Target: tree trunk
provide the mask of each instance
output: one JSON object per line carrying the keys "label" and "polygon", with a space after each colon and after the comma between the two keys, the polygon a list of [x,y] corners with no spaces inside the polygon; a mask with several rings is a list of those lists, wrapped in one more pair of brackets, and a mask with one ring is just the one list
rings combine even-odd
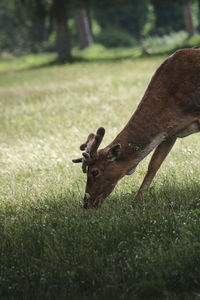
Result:
{"label": "tree trunk", "polygon": [[198,31],[200,31],[200,0],[198,0]]}
{"label": "tree trunk", "polygon": [[70,60],[71,56],[71,50],[69,36],[69,32],[66,20],[65,18],[59,18],[56,20],[57,36],[57,50],[58,56],[60,61]]}
{"label": "tree trunk", "polygon": [[63,1],[54,0],[54,15],[56,23],[56,42],[58,57],[60,61],[67,61],[71,60],[71,50],[69,32],[67,16],[66,9],[65,5]]}
{"label": "tree trunk", "polygon": [[45,25],[46,17],[46,9],[43,1],[39,0],[36,0],[35,3],[35,9],[36,25],[35,23],[36,29],[36,37],[37,41],[36,42],[40,45],[45,41],[48,39],[48,34],[47,29]]}
{"label": "tree trunk", "polygon": [[184,3],[183,9],[184,13],[184,20],[187,33],[188,31],[189,36],[193,36],[195,33],[195,29],[193,20],[192,9],[191,5],[190,0],[185,0]]}
{"label": "tree trunk", "polygon": [[37,40],[40,45],[45,41],[48,39],[48,34],[47,29],[45,25],[45,18],[41,17],[40,19],[38,16],[37,25]]}
{"label": "tree trunk", "polygon": [[93,42],[89,21],[87,13],[85,9],[77,9],[75,12],[75,21],[78,34],[79,41],[80,45],[80,48],[85,48],[91,45]]}

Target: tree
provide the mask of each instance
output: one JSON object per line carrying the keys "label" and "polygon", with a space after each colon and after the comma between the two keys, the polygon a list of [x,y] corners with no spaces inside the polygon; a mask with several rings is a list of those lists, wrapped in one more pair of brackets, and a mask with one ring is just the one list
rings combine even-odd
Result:
{"label": "tree", "polygon": [[184,28],[184,20],[182,10],[182,5],[183,4],[178,1],[173,2],[175,1],[161,0],[163,1],[157,0],[152,0],[153,7],[155,15],[155,28],[152,30],[157,34],[164,34],[169,33],[172,31],[176,31],[180,30]]}
{"label": "tree", "polygon": [[[50,4],[49,0],[9,0],[9,1],[14,3],[16,7],[20,6],[21,11],[25,12],[24,13],[24,19],[27,21],[26,30],[28,30],[30,47],[31,47],[31,51],[36,52],[40,51],[42,46],[43,42],[47,40],[48,38],[47,21],[49,12],[49,8]],[[21,27],[23,27],[23,24],[21,24]]]}
{"label": "tree", "polygon": [[136,38],[141,38],[142,36],[143,29],[147,21],[149,12],[149,0],[128,0],[124,1],[120,0],[112,1],[101,0],[99,5],[94,6],[94,15],[100,25],[102,29],[113,28],[119,28],[129,33]]}
{"label": "tree", "polygon": [[52,6],[54,18],[55,18],[56,26],[56,46],[59,59],[59,60],[63,61],[67,61],[71,60],[71,49],[69,32],[68,23],[68,12],[67,14],[68,3],[64,0],[53,0],[53,6]]}
{"label": "tree", "polygon": [[33,10],[35,23],[36,24],[35,37],[38,44],[40,45],[47,39],[48,35],[47,29],[45,25],[46,18],[47,14],[47,6],[44,0],[36,0],[33,2],[34,4]]}
{"label": "tree", "polygon": [[17,55],[21,54],[23,48],[23,52],[28,50],[28,51],[32,50],[31,39],[31,24],[30,26],[31,21],[28,20],[27,15],[26,8],[22,5],[20,1],[8,0],[1,0],[0,3],[0,51],[8,51],[12,52]]}
{"label": "tree", "polygon": [[198,6],[198,31],[200,31],[200,0],[197,0]]}
{"label": "tree", "polygon": [[93,43],[93,40],[90,27],[89,21],[86,10],[82,8],[83,9],[76,9],[75,12],[75,21],[78,34],[79,41],[80,45],[80,48],[85,48],[89,46]]}
{"label": "tree", "polygon": [[[58,55],[59,60],[63,61],[71,59],[71,52],[69,32],[68,25],[68,1],[62,0],[20,0],[21,8],[26,11],[26,15],[30,25],[31,36],[30,39],[32,42],[32,50],[37,51],[38,47],[42,45],[43,41],[45,41],[48,35],[48,31],[45,25],[47,18],[50,20],[53,17],[55,23],[56,33],[56,48]],[[17,0],[8,0],[11,1],[19,1]]]}
{"label": "tree", "polygon": [[193,20],[192,9],[192,8],[191,4],[189,0],[185,0],[183,6],[184,18],[186,31],[188,32],[189,36],[193,36],[195,33],[195,28]]}

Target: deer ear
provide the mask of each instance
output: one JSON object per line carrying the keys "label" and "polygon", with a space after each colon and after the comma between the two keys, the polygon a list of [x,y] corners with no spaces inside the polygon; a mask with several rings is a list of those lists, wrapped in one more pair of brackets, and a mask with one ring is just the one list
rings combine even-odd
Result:
{"label": "deer ear", "polygon": [[116,160],[119,156],[121,152],[121,145],[119,144],[116,145],[111,147],[108,151],[106,157],[108,162],[109,161],[111,162]]}

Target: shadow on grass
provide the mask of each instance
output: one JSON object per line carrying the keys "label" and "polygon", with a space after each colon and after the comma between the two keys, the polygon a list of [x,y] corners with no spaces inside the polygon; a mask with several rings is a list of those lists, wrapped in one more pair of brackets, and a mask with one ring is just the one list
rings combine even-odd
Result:
{"label": "shadow on grass", "polygon": [[28,70],[32,70],[51,67],[54,66],[58,66],[69,65],[79,63],[112,63],[119,62],[123,60],[134,60],[140,58],[152,58],[162,56],[166,57],[170,55],[174,52],[179,49],[186,48],[191,48],[192,46],[190,39],[186,37],[186,39],[179,43],[180,44],[175,44],[165,49],[156,49],[151,52],[147,53],[143,47],[141,46],[132,49],[128,48],[124,49],[117,48],[111,49],[107,49],[105,53],[96,53],[94,57],[93,53],[87,57],[84,57],[85,54],[72,56],[68,61],[61,61],[57,58],[50,59],[47,61],[26,66],[18,69],[14,67],[9,70],[2,71],[2,73],[8,73],[12,71],[19,72],[27,71]]}
{"label": "shadow on grass", "polygon": [[144,201],[136,205],[135,209],[130,209],[133,197],[133,193],[117,195],[113,194],[108,202],[99,211],[93,210],[86,210],[79,208],[78,190],[67,190],[61,194],[55,191],[50,192],[44,199],[39,199],[35,204],[30,202],[13,212],[13,208],[0,215],[1,227],[0,225],[1,265],[1,284],[0,295],[1,299],[31,299],[30,294],[39,299],[114,299],[164,299],[167,294],[176,296],[167,299],[188,299],[182,297],[182,293],[196,290],[200,274],[199,245],[199,215],[191,212],[197,208],[200,191],[200,186],[194,181],[180,183],[171,177],[171,181],[166,182],[160,187],[152,187],[148,192]]}
{"label": "shadow on grass", "polygon": [[127,55],[120,55],[116,57],[104,57],[90,58],[86,58],[79,56],[74,56],[68,61],[61,61],[57,58],[45,63],[42,63],[35,66],[26,67],[19,70],[19,72],[21,72],[29,70],[33,70],[37,69],[46,68],[54,66],[59,66],[70,65],[78,63],[111,63],[118,62],[123,60],[132,59],[136,59],[141,56]]}
{"label": "shadow on grass", "polygon": [[173,179],[162,183],[158,188],[153,184],[150,188],[146,190],[144,195],[143,200],[136,200],[135,198],[137,191],[135,190],[132,192],[127,190],[127,192],[123,193],[117,197],[111,194],[109,203],[110,202],[111,206],[117,207],[118,205],[124,208],[132,206],[135,209],[141,208],[145,205],[153,209],[160,207],[160,208],[178,210],[186,208],[200,208],[200,186],[195,179],[182,182],[179,182]]}
{"label": "shadow on grass", "polygon": [[100,54],[95,57],[86,58],[82,56],[72,56],[70,60],[66,61],[61,61],[57,58],[56,58],[45,63],[42,63],[36,66],[33,66],[22,69],[22,70],[33,69],[38,69],[47,67],[63,65],[79,63],[112,63],[119,62],[123,60],[135,60],[139,58],[152,58],[162,56],[168,56],[180,49],[186,48],[190,48],[192,47],[189,39],[187,37],[182,43],[174,45],[174,46],[165,50],[162,50],[150,53],[146,53],[143,49],[142,47],[133,48],[133,49],[132,53],[123,54],[123,52],[118,51],[117,52],[118,48],[116,48],[116,52],[113,52],[112,54],[108,52],[108,57],[104,54],[101,58]]}
{"label": "shadow on grass", "polygon": [[117,63],[121,61],[128,60],[135,60],[141,58],[152,58],[162,56],[173,53],[170,51],[164,51],[150,54],[150,55],[146,54],[141,51],[138,55],[134,54],[134,48],[133,50],[133,54],[115,54],[106,56],[106,55],[94,57],[87,58],[80,56],[73,56],[70,60],[66,61],[61,61],[57,58],[52,59],[47,62],[39,63],[35,65],[27,66],[25,66],[21,68],[14,67],[10,69],[1,71],[1,73],[8,74],[11,72],[22,72],[32,70],[39,70],[39,69],[51,67],[56,66],[63,66],[72,65],[78,63],[88,63],[86,64],[101,63],[103,64],[108,63]]}
{"label": "shadow on grass", "polygon": [[115,57],[105,57],[89,58],[85,58],[77,56],[75,56],[69,61],[61,61],[57,58],[52,60],[48,62],[42,63],[34,66],[30,66],[18,69],[16,68],[11,69],[3,71],[0,73],[8,74],[11,72],[19,72],[19,73],[31,70],[37,70],[45,68],[47,68],[55,66],[63,66],[72,65],[78,63],[85,63],[90,64],[97,63],[101,64],[110,63],[116,63],[127,60],[134,60],[132,61],[142,58],[147,58],[152,59],[156,57],[166,57],[170,55],[175,51],[179,49],[180,48],[174,48],[174,50],[168,51],[163,51],[155,53],[150,54],[150,55],[142,53],[141,54],[137,56],[133,55],[123,55]]}
{"label": "shadow on grass", "polygon": [[72,65],[78,63],[85,63],[89,64],[96,63],[103,63],[101,64],[110,63],[115,63],[119,62],[123,60],[134,59],[135,59],[139,58],[132,55],[128,55],[126,56],[122,55],[122,56],[115,57],[89,58],[85,58],[77,56],[75,56],[69,61],[61,61],[57,58],[54,59],[47,62],[30,66],[26,66],[21,68],[14,67],[9,69],[0,71],[0,74],[4,75],[12,73],[21,73],[33,70],[38,70],[46,68],[48,68],[56,66],[63,66]]}

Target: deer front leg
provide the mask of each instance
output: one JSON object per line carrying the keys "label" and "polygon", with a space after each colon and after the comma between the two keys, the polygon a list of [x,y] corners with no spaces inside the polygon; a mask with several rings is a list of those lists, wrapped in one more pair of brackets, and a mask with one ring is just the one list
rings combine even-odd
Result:
{"label": "deer front leg", "polygon": [[161,165],[164,160],[170,151],[174,144],[176,140],[176,138],[174,137],[166,140],[159,145],[154,152],[149,164],[147,173],[141,185],[137,194],[136,195],[135,199],[141,199],[143,198],[144,190],[149,187],[153,179]]}

